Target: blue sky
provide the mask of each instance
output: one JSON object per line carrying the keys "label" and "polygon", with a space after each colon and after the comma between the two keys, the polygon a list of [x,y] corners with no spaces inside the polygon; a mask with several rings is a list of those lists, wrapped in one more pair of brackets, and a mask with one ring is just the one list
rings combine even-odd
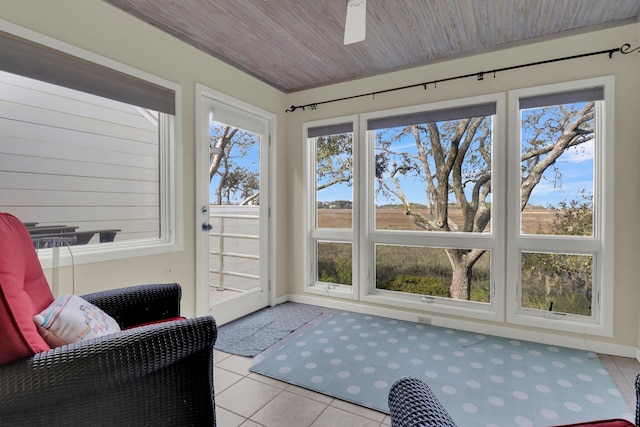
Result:
{"label": "blue sky", "polygon": [[[232,151],[231,155],[234,156],[232,160],[233,164],[230,168],[237,166],[243,167],[253,171],[259,172],[260,147],[258,135],[254,134],[256,143],[254,145],[245,156],[240,156],[237,150]],[[214,176],[210,183],[209,193],[211,203],[216,203],[217,199],[215,192],[220,181],[220,176]],[[217,137],[216,122],[210,122],[210,136]],[[238,196],[232,199],[232,202],[236,203],[240,203],[240,197]]]}
{"label": "blue sky", "polygon": [[[534,205],[547,206],[557,206],[561,201],[581,200],[581,194],[585,192],[590,195],[593,191],[593,161],[594,145],[593,140],[564,152],[554,165],[555,169],[549,168],[545,173],[541,182],[537,185],[532,193],[529,203]],[[316,200],[324,202],[339,200],[353,200],[352,188],[346,184],[337,184],[318,192]],[[425,184],[408,177],[400,179],[403,190],[412,203],[425,203]],[[247,156],[239,157],[234,159],[234,164],[258,171],[259,147],[257,143],[255,147]],[[396,141],[392,147],[395,152],[406,152],[415,154],[416,149],[412,139]],[[215,176],[210,186],[210,200],[215,200],[215,190],[218,180]],[[399,203],[398,198],[385,199],[381,197],[377,200],[377,204]],[[556,179],[556,170],[559,174],[559,179]]]}
{"label": "blue sky", "polygon": [[593,156],[594,144],[592,140],[579,147],[570,149],[561,156],[555,164],[562,173],[559,186],[554,184],[553,175],[555,174],[549,168],[545,173],[543,180],[538,184],[534,190],[530,199],[530,204],[546,206],[550,204],[555,206],[561,201],[581,200],[581,194],[584,189],[588,194],[592,194],[594,181],[593,172]]}
{"label": "blue sky", "polygon": [[[557,206],[561,201],[581,200],[581,195],[585,190],[587,194],[593,194],[593,165],[594,142],[590,141],[579,146],[569,149],[554,164],[555,169],[549,168],[545,173],[540,183],[535,187],[530,199],[530,204],[544,206]],[[339,184],[320,191],[317,196],[319,201],[352,200],[352,189],[345,184]],[[425,203],[424,194],[425,185],[421,182],[411,182],[405,179],[403,190],[409,199],[415,203]],[[400,141],[392,146],[395,151],[415,152],[415,145],[411,142],[404,142]],[[399,199],[384,199],[380,198],[377,202],[379,204],[392,203],[399,204]],[[556,180],[556,169],[561,176]]]}

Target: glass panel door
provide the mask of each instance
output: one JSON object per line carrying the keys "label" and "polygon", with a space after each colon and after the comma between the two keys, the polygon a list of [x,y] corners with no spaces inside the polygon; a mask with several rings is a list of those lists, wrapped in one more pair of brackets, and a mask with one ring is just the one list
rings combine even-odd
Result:
{"label": "glass panel door", "polygon": [[269,207],[268,188],[269,120],[252,112],[252,107],[231,99],[217,100],[202,93],[198,107],[198,152],[196,157],[197,193],[197,247],[196,266],[197,284],[196,307],[199,315],[210,314],[214,316],[218,324],[223,324],[264,307],[269,303]]}
{"label": "glass panel door", "polygon": [[209,122],[210,139],[209,198],[209,222],[211,226],[209,233],[209,262],[210,304],[214,305],[252,291],[259,289],[260,267],[260,150],[261,136],[256,133],[217,122],[212,111]]}

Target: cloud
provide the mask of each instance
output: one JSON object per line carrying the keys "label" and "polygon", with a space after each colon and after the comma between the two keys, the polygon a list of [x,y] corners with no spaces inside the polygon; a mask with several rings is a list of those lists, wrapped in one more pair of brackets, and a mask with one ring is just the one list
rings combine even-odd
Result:
{"label": "cloud", "polygon": [[593,140],[591,140],[578,146],[569,148],[558,160],[559,162],[574,163],[579,163],[587,161],[592,161],[595,156],[595,145]]}
{"label": "cloud", "polygon": [[590,195],[593,191],[593,181],[588,179],[586,180],[565,180],[560,180],[560,184],[555,184],[549,181],[543,180],[536,186],[531,195],[529,202],[530,204],[546,206],[549,205],[557,205],[560,201],[582,200],[582,193],[585,192]]}

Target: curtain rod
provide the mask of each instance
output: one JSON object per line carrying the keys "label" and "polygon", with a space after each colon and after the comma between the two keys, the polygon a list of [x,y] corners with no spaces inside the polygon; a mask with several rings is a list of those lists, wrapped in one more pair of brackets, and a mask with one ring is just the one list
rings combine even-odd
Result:
{"label": "curtain rod", "polygon": [[293,112],[301,108],[304,112],[307,108],[314,111],[320,105],[370,96],[375,97],[375,95],[423,86],[426,91],[428,85],[433,84],[436,88],[438,83],[467,78],[476,77],[478,81],[484,80],[484,74],[493,74],[494,78],[496,73],[506,71],[540,65],[586,57],[607,54],[611,60],[614,53],[629,54],[636,51],[640,52],[640,47],[632,49],[630,44],[626,43],[620,47],[612,49],[592,52],[552,59],[523,64],[461,75],[414,84],[382,90],[361,94],[332,99],[318,102],[301,105],[293,105],[288,109],[284,113]]}

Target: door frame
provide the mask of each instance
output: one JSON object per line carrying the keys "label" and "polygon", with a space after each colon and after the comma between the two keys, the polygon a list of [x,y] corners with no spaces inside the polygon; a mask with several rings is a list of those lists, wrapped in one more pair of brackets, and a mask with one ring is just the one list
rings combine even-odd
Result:
{"label": "door frame", "polygon": [[[276,218],[275,192],[276,154],[275,156],[276,115],[196,82],[195,87],[196,96],[195,121],[196,132],[195,149],[195,206],[195,304],[196,316],[214,315],[219,326],[247,313],[230,312],[219,305],[216,313],[212,311],[209,302],[209,283],[208,234],[201,229],[204,218],[208,219],[208,210],[205,216],[201,210],[202,206],[209,206],[209,183],[201,177],[208,176],[209,162],[209,107],[212,102],[222,104],[243,111],[266,121],[268,125],[267,144],[261,144],[260,160],[261,168],[261,204],[266,202],[266,226],[261,218],[261,242],[260,248],[261,267],[260,271],[262,292],[267,295],[265,304],[257,303],[255,297],[249,305],[250,312],[268,305],[273,305],[275,300],[275,292],[276,262],[275,257],[276,249],[275,216]],[[258,308],[255,304],[263,305]],[[263,196],[266,188],[266,197]],[[267,242],[262,242],[266,238]],[[267,150],[262,149],[266,146]]]}

